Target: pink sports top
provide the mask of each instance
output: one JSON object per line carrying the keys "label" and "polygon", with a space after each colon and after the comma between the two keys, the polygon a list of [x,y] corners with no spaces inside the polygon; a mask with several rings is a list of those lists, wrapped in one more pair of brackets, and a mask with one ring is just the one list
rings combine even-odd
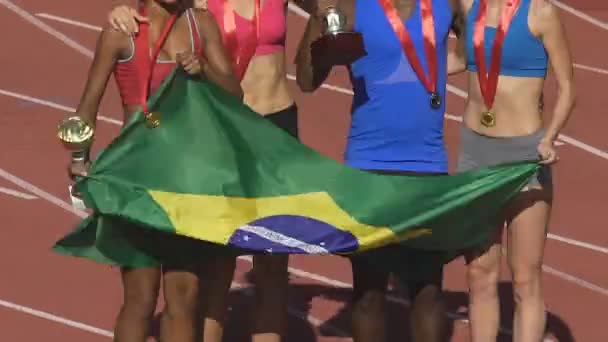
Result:
{"label": "pink sports top", "polygon": [[[257,56],[271,54],[283,50],[285,46],[286,34],[286,21],[284,4],[284,0],[261,0],[264,2],[260,6],[258,18],[254,8],[254,17],[250,19],[245,18],[232,10],[229,0],[208,0],[208,10],[211,12],[219,26],[226,46],[234,59],[239,55],[238,51],[231,51],[230,45],[226,41],[229,34],[230,27],[227,27],[226,20],[234,19],[237,49],[246,49],[247,44],[257,41],[253,55]],[[224,12],[226,8],[234,13],[233,17]],[[233,64],[238,64],[238,61],[233,60]],[[260,26],[256,28],[256,23]],[[253,0],[254,4],[258,1]],[[243,56],[245,59],[249,56]],[[242,52],[240,54],[246,54]]]}
{"label": "pink sports top", "polygon": [[[131,55],[127,58],[119,60],[114,70],[114,74],[119,90],[123,105],[139,105],[141,101],[141,89],[140,80],[138,73],[137,58],[135,58],[135,45],[140,35],[134,39],[130,37]],[[175,61],[164,61],[157,58],[157,62],[152,72],[150,86],[150,94],[152,94],[162,83],[165,78],[169,75],[176,65]],[[191,9],[185,12],[188,21],[191,41],[192,51],[197,53],[201,53],[202,49],[199,32],[196,20]]]}

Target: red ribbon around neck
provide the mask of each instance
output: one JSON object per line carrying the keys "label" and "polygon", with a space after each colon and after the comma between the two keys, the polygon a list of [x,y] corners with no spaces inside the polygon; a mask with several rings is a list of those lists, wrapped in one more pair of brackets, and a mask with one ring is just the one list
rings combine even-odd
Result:
{"label": "red ribbon around neck", "polygon": [[[154,49],[150,56],[149,27],[149,23],[144,23],[141,25],[136,44],[135,49],[136,64],[138,69],[138,76],[141,89],[140,94],[140,103],[144,114],[149,114],[147,102],[149,94],[151,80],[154,68],[156,64],[161,48],[166,40],[169,33],[178,16],[177,14],[172,14],[165,25],[158,40],[155,43]],[[140,11],[143,16],[147,16],[147,9],[145,6],[141,6]]]}
{"label": "red ribbon around neck", "polygon": [[419,0],[422,19],[422,31],[424,39],[424,48],[429,70],[429,77],[426,76],[420,60],[417,55],[415,47],[411,38],[405,26],[393,4],[393,0],[379,0],[379,1],[390,24],[401,43],[403,50],[419,79],[430,93],[437,93],[438,66],[436,48],[435,29],[432,6],[432,0]]}
{"label": "red ribbon around neck", "polygon": [[489,72],[487,72],[485,56],[485,34],[487,14],[487,0],[479,0],[478,14],[474,26],[473,39],[474,51],[478,72],[477,72],[482,95],[487,109],[490,111],[493,105],[496,93],[504,40],[515,13],[520,4],[521,0],[508,0],[502,11],[500,23],[497,30],[493,44]]}

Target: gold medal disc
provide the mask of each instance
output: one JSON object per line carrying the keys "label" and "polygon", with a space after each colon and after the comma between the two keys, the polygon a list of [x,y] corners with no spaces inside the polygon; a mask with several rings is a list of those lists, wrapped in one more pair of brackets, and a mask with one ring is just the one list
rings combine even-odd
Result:
{"label": "gold medal disc", "polygon": [[491,111],[487,111],[483,113],[480,120],[481,124],[485,126],[486,127],[491,127],[495,126],[496,122],[496,118],[495,114]]}
{"label": "gold medal disc", "polygon": [[160,120],[161,114],[158,112],[149,112],[144,115],[147,127],[151,128],[155,128],[159,126],[160,124]]}

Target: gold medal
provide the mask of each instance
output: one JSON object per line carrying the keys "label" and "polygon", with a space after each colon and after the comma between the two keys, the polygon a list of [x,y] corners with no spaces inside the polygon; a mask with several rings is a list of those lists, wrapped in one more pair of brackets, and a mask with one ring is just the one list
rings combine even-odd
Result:
{"label": "gold medal", "polygon": [[155,128],[159,126],[160,124],[160,119],[161,115],[160,112],[149,112],[144,114],[145,121],[148,128]]}
{"label": "gold medal", "polygon": [[496,122],[496,118],[495,114],[491,111],[490,110],[483,113],[482,114],[480,121],[482,125],[484,125],[486,127],[491,127],[495,126]]}

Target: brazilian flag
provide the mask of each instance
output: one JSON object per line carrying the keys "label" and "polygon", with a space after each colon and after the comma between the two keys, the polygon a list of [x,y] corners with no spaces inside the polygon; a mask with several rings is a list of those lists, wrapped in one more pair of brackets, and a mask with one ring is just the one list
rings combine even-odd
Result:
{"label": "brazilian flag", "polygon": [[400,243],[408,247],[431,251],[457,251],[485,243],[493,233],[492,219],[521,190],[538,169],[536,162],[526,161],[447,176],[428,177],[379,175],[366,172],[343,165],[307,147],[251,110],[236,98],[210,82],[191,78],[179,70],[171,75],[149,101],[150,109],[162,113],[161,124],[156,128],[148,128],[141,112],[136,114],[111,144],[97,156],[87,177],[78,181],[76,187],[94,213],[53,247],[56,252],[124,266],[143,266],[167,262],[172,257],[191,258],[198,253],[235,251],[239,253],[342,254],[362,253],[390,244]]}

